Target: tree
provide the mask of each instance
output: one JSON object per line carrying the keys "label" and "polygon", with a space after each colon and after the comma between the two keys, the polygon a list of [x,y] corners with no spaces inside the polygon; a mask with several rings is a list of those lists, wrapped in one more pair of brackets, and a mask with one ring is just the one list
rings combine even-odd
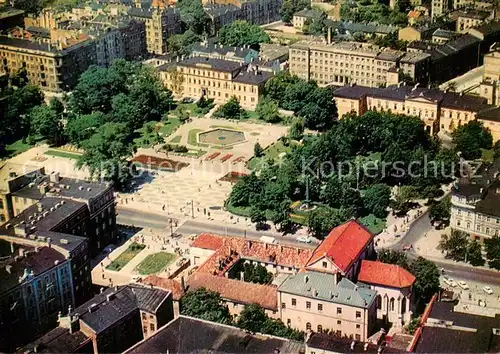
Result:
{"label": "tree", "polygon": [[82,142],[90,138],[93,134],[97,132],[98,128],[105,123],[105,115],[99,111],[95,113],[86,115],[80,115],[70,114],[68,118],[66,123],[65,132],[70,143],[74,144],[80,147]]}
{"label": "tree", "polygon": [[473,240],[469,242],[469,243],[467,255],[467,262],[474,266],[482,266],[486,263],[482,255],[482,248],[478,241],[477,240]]}
{"label": "tree", "polygon": [[408,324],[406,327],[408,334],[413,335],[419,326],[420,326],[421,318],[419,317],[415,318],[413,318]]}
{"label": "tree", "polygon": [[245,305],[245,306],[237,320],[237,326],[245,330],[252,332],[252,333],[261,332],[264,325],[268,319],[268,317],[260,306],[256,304]]}
{"label": "tree", "polygon": [[134,149],[130,142],[131,136],[131,132],[125,124],[121,123],[106,123],[94,134],[87,140],[81,144],[85,151],[76,164],[80,167],[84,166],[89,168],[90,175],[93,177],[102,177],[115,183],[116,188],[121,189],[127,186],[131,176],[131,172],[127,158],[133,154]]}
{"label": "tree", "polygon": [[304,119],[305,126],[310,129],[324,131],[333,125],[336,114],[336,107],[334,103],[332,90],[329,88],[320,88],[316,87],[307,94],[303,102],[305,103],[301,109],[296,113]]}
{"label": "tree", "polygon": [[431,221],[439,220],[440,221],[447,221],[450,219],[451,203],[451,199],[448,195],[440,201],[431,205],[429,209],[429,214]]}
{"label": "tree", "polygon": [[315,237],[319,239],[323,239],[331,229],[345,222],[349,217],[346,210],[342,209],[335,209],[328,207],[318,207],[311,211],[308,216],[308,222],[309,232]]}
{"label": "tree", "polygon": [[186,27],[190,30],[196,34],[200,35],[207,31],[210,20],[207,14],[204,10],[201,0],[181,0],[176,3],[176,7],[179,8],[182,22],[184,23],[184,27]]}
{"label": "tree", "polygon": [[178,71],[176,67],[172,66],[167,70],[170,80],[173,93],[179,96],[180,96],[184,93],[183,92],[184,74],[180,71]]}
{"label": "tree", "polygon": [[56,97],[53,97],[50,101],[49,105],[50,109],[54,112],[55,112],[60,118],[64,112],[65,107],[61,100]]}
{"label": "tree", "polygon": [[214,112],[213,116],[217,118],[234,119],[240,119],[245,117],[246,113],[240,105],[238,99],[233,95],[225,104],[221,106]]}
{"label": "tree", "polygon": [[269,123],[276,123],[281,121],[281,117],[279,114],[279,108],[276,102],[272,100],[267,98],[262,98],[259,102],[256,107],[256,112],[259,118]]}
{"label": "tree", "polygon": [[291,23],[291,22],[293,18],[293,14],[298,11],[311,7],[310,2],[306,0],[285,0],[282,5],[280,9],[280,15],[283,22],[287,23]]}
{"label": "tree", "polygon": [[484,127],[482,123],[476,120],[473,120],[468,123],[457,128],[452,135],[456,151],[460,151],[463,158],[470,160],[480,158],[482,153],[480,149],[491,149],[492,147],[493,141],[491,133],[489,129]]}
{"label": "tree", "polygon": [[60,115],[50,107],[45,105],[40,105],[32,109],[29,115],[31,124],[30,135],[42,140],[46,139],[50,145],[58,145],[62,143],[63,138],[63,128]]}
{"label": "tree", "polygon": [[390,187],[385,184],[375,184],[366,190],[363,196],[363,201],[364,207],[377,217],[382,218],[386,217],[387,213],[387,209],[390,203],[391,191]]}
{"label": "tree", "polygon": [[417,196],[416,189],[412,186],[403,186],[399,188],[392,206],[395,212],[405,214],[408,210],[408,206],[409,202]]}
{"label": "tree", "polygon": [[311,19],[307,19],[304,24],[302,31],[305,34],[313,35],[317,36],[324,35],[326,30],[325,22],[324,22],[326,18],[326,14],[322,12],[322,16],[318,18]]}
{"label": "tree", "polygon": [[188,316],[196,317],[204,320],[228,324],[232,324],[232,317],[227,306],[218,293],[210,291],[204,288],[200,288],[194,291],[189,291],[181,298],[182,309],[181,314]]}
{"label": "tree", "polygon": [[383,249],[377,252],[377,260],[384,263],[393,264],[397,265],[405,269],[409,270],[410,268],[409,261],[406,253],[401,251]]}
{"label": "tree", "polygon": [[497,140],[493,146],[493,159],[498,159],[500,156],[500,140]]}
{"label": "tree", "polygon": [[414,275],[416,279],[414,287],[416,298],[421,297],[425,302],[429,300],[440,288],[440,284],[439,280],[440,274],[438,267],[432,262],[422,257],[419,257],[411,263],[409,271]]}
{"label": "tree", "polygon": [[258,48],[261,43],[270,43],[270,38],[259,25],[253,25],[241,20],[236,20],[230,24],[222,27],[219,33],[219,39],[222,44],[230,46],[239,46],[237,47],[248,46]]}
{"label": "tree", "polygon": [[265,223],[266,219],[265,210],[258,206],[252,206],[250,210],[250,219],[252,223],[256,223],[258,226],[264,223]]}
{"label": "tree", "polygon": [[485,245],[486,254],[486,258],[488,262],[488,266],[493,269],[500,270],[500,236],[495,236],[490,239],[485,239],[484,243]]}
{"label": "tree", "polygon": [[207,114],[214,106],[214,99],[206,99],[205,96],[203,96],[197,101],[196,106],[196,111],[202,114]]}
{"label": "tree", "polygon": [[261,157],[263,155],[263,151],[264,151],[260,143],[256,142],[254,145],[254,156],[257,157]]}
{"label": "tree", "polygon": [[263,266],[259,264],[244,263],[242,270],[244,274],[244,281],[249,282],[261,284],[268,284],[273,280],[273,275]]}
{"label": "tree", "polygon": [[300,117],[294,117],[290,126],[288,133],[289,138],[294,140],[298,140],[302,139],[304,132],[304,120]]}
{"label": "tree", "polygon": [[171,55],[175,57],[175,56],[179,57],[188,55],[190,51],[191,46],[195,43],[200,41],[202,38],[190,29],[189,29],[182,34],[178,34],[167,37],[167,45],[168,51]]}
{"label": "tree", "polygon": [[446,258],[452,259],[456,261],[464,261],[468,252],[469,246],[469,236],[464,232],[456,230],[452,230],[450,236],[443,234],[439,243],[439,246],[444,253]]}

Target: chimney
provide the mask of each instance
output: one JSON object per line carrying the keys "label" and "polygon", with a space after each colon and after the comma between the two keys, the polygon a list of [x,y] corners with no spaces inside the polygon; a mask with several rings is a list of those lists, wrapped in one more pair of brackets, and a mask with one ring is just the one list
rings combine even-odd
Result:
{"label": "chimney", "polygon": [[330,27],[328,27],[327,34],[327,44],[331,44],[332,42],[332,28]]}

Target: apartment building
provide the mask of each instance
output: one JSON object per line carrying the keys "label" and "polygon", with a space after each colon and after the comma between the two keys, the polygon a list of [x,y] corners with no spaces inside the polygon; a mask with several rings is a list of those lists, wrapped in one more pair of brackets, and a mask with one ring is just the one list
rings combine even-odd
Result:
{"label": "apartment building", "polygon": [[429,57],[388,49],[384,49],[372,44],[353,42],[341,42],[328,45],[321,43],[304,41],[296,43],[290,46],[289,67],[291,74],[296,75],[306,80],[315,80],[320,85],[331,85],[342,86],[350,84],[354,84],[372,87],[379,87],[398,82],[397,74],[395,81],[392,77],[395,69],[397,73],[400,68],[414,79],[425,79],[429,61]]}
{"label": "apartment building", "polygon": [[209,44],[205,41],[200,43],[196,43],[191,46],[191,56],[211,58],[237,62],[242,63],[249,64],[254,61],[258,60],[259,56],[259,52],[247,46],[241,47],[235,47],[227,46],[220,44]]}
{"label": "apartment building", "polygon": [[316,332],[333,331],[339,336],[347,336],[359,341],[365,341],[371,333],[376,319],[376,308],[375,303],[376,291],[358,286],[345,277],[337,283],[332,274],[313,272],[302,272],[290,276],[278,287],[278,301],[280,305],[280,317],[284,323],[293,328],[301,330],[311,330]]}
{"label": "apartment building", "polygon": [[494,11],[469,10],[465,10],[463,11],[458,11],[450,16],[456,20],[456,32],[466,33],[468,29],[480,26],[486,22],[492,20],[494,16]]}
{"label": "apartment building", "polygon": [[[140,341],[151,337],[162,327],[173,319],[172,296],[171,292],[131,284],[125,286],[101,289],[101,293],[75,309],[71,308],[58,315],[59,326],[22,349],[24,353],[34,353],[42,351],[72,353],[81,352],[98,354],[105,353],[122,352]],[[55,341],[54,337],[59,337],[60,341]]]}
{"label": "apartment building", "polygon": [[80,75],[92,64],[96,63],[96,43],[89,39],[84,39],[72,45],[66,47],[62,41],[53,44],[8,37],[4,36],[0,36],[0,73],[14,73],[21,69],[25,69],[28,77],[31,83],[38,85],[44,90],[55,92],[67,91],[75,85]]}
{"label": "apartment building", "polygon": [[431,0],[431,17],[433,18],[440,17],[446,14],[451,7],[452,5],[452,0]]}
{"label": "apartment building", "polygon": [[498,178],[500,171],[500,160],[497,159],[493,164],[482,165],[472,176],[470,179],[462,179],[452,188],[450,225],[452,229],[463,231],[471,235],[471,238],[483,243],[485,239],[500,235],[500,182]]}
{"label": "apartment building", "polygon": [[234,5],[240,9],[239,19],[246,21],[252,24],[259,24],[257,25],[267,24],[275,21],[279,21],[281,18],[279,11],[283,2],[282,0],[203,0],[202,2],[204,6],[212,4],[223,5]]}
{"label": "apartment building", "polygon": [[1,31],[17,26],[22,26],[24,18],[24,11],[13,8],[3,7],[0,11],[0,31]]}
{"label": "apartment building", "polygon": [[172,35],[181,33],[181,28],[180,11],[174,8],[158,9],[129,8],[127,14],[136,20],[145,22],[146,29],[147,51],[152,54],[164,54],[167,50],[167,39]]}
{"label": "apartment building", "polygon": [[48,175],[37,175],[30,179],[24,179],[15,191],[10,192],[8,201],[9,213],[12,217],[8,222],[1,226],[3,233],[15,237],[29,237],[39,231],[64,233],[89,238],[90,255],[96,255],[108,244],[117,242],[116,229],[116,218],[115,203],[112,186],[108,183],[88,182],[64,177],[60,177],[58,173],[52,173]]}
{"label": "apartment building", "polygon": [[91,296],[91,272],[88,242],[86,238],[61,233],[38,231],[29,236],[17,237],[8,236],[3,227],[0,231],[1,258],[0,277],[0,350],[10,352],[18,345],[24,343],[41,331],[47,330],[56,324],[58,312],[63,311],[80,304]]}
{"label": "apartment building", "polygon": [[229,25],[235,21],[240,19],[242,15],[241,8],[236,6],[232,4],[225,5],[221,4],[205,4],[204,9],[210,20],[210,34],[217,35],[219,30],[224,26]]}
{"label": "apartment building", "polygon": [[421,118],[430,134],[435,134],[441,130],[449,134],[459,126],[477,118],[478,113],[491,108],[483,98],[458,94],[451,92],[445,92],[433,89],[405,86],[392,86],[385,88],[370,88],[358,86],[346,86],[335,91],[334,96],[336,103],[339,117],[352,112],[360,116],[369,110],[384,111],[415,116]]}
{"label": "apartment building", "polygon": [[230,97],[235,96],[239,101],[242,107],[246,109],[255,109],[264,88],[265,83],[273,76],[273,73],[259,70],[258,66],[251,64],[245,64],[233,61],[203,57],[192,57],[178,62],[165,64],[158,67],[158,69],[165,85],[175,93],[175,94],[198,98],[203,96],[214,99],[215,103],[225,103]]}
{"label": "apartment building", "polygon": [[[310,9],[304,9],[293,14],[292,23],[294,28],[300,31],[302,31],[304,26],[305,25],[307,21],[311,21],[315,19],[319,19],[323,16],[324,12],[314,10]],[[325,16],[326,18],[326,13]]]}

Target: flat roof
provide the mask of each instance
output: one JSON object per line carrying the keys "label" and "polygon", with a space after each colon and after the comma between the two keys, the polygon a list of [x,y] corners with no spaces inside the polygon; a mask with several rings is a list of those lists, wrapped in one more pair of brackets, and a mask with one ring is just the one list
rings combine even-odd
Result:
{"label": "flat roof", "polygon": [[199,353],[203,352],[222,353],[276,353],[276,350],[284,354],[306,352],[303,343],[282,338],[259,334],[252,334],[238,328],[213,322],[206,321],[181,315],[160,329],[152,336],[140,342],[124,353]]}
{"label": "flat roof", "polygon": [[68,328],[57,327],[41,337],[37,339],[20,350],[18,350],[18,353],[34,353],[36,348],[36,353],[77,353],[83,346],[90,345],[90,349],[92,348],[91,339],[80,331],[78,331],[71,333]]}

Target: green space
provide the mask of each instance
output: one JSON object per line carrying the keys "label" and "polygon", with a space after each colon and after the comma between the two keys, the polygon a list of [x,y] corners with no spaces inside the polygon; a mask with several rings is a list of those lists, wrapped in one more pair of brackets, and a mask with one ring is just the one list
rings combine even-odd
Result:
{"label": "green space", "polygon": [[137,266],[136,270],[142,275],[147,275],[157,273],[164,269],[174,261],[177,257],[175,254],[166,252],[161,252],[149,255]]}
{"label": "green space", "polygon": [[360,218],[359,221],[371,231],[372,233],[377,234],[381,233],[386,226],[386,220],[377,217],[372,214],[368,215]]}
{"label": "green space", "polygon": [[115,271],[119,271],[125,267],[135,256],[143,250],[146,246],[134,242],[122,253],[105,268]]}
{"label": "green space", "polygon": [[173,117],[169,117],[167,121],[164,121],[159,130],[160,133],[165,137],[170,136],[181,124],[180,120],[177,118]]}
{"label": "green space", "polygon": [[289,143],[288,147],[284,145],[283,141],[279,140],[265,149],[262,157],[252,157],[249,161],[247,167],[252,170],[260,169],[264,166],[266,162],[271,162],[271,158],[273,163],[278,161],[278,158],[281,153],[287,153],[291,151],[291,147]]}
{"label": "green space", "polygon": [[181,140],[182,136],[178,135],[179,136],[176,136],[170,140],[170,143],[173,144],[179,144]]}
{"label": "green space", "polygon": [[50,149],[44,153],[46,154],[44,155],[59,157],[64,158],[75,159],[79,159],[82,155],[82,154],[74,152],[69,152],[56,149]]}
{"label": "green space", "polygon": [[481,159],[486,162],[493,162],[494,158],[494,153],[495,153],[493,149],[482,149],[481,152]]}
{"label": "green space", "polygon": [[204,131],[203,129],[193,129],[188,132],[188,144],[195,146],[204,147],[208,147],[208,144],[199,144],[197,141],[197,134]]}
{"label": "green space", "polygon": [[233,214],[236,215],[244,217],[250,217],[250,207],[242,207],[234,206],[230,203],[227,203],[226,207],[227,211],[228,211]]}
{"label": "green space", "polygon": [[22,153],[30,149],[31,145],[24,142],[23,143],[23,139],[20,139],[11,144],[6,146],[6,150],[9,157],[13,157],[14,156]]}
{"label": "green space", "polygon": [[262,122],[263,121],[259,119],[259,115],[254,111],[246,110],[246,114],[248,115],[248,119],[250,120],[254,120]]}

